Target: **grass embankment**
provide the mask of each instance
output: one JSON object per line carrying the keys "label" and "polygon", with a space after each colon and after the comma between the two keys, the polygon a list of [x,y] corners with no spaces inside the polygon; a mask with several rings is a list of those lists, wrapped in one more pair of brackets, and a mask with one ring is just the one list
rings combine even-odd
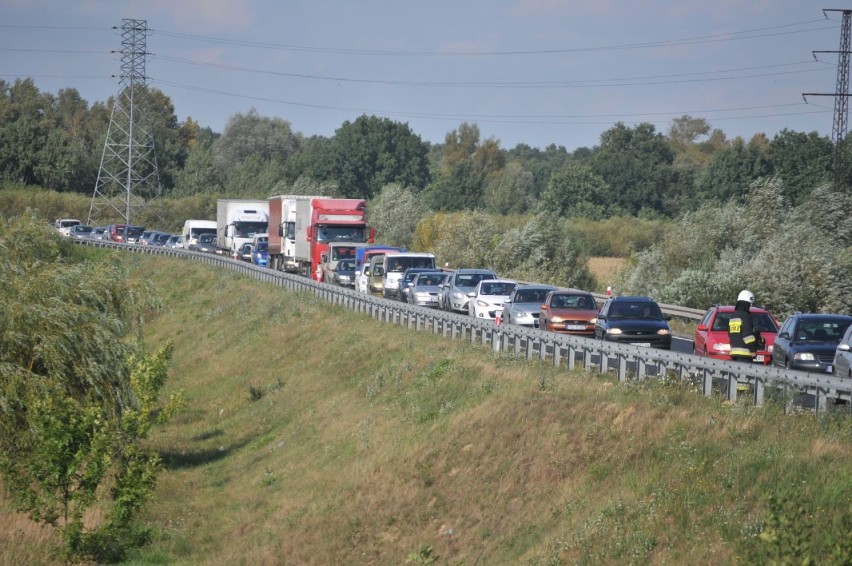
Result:
{"label": "grass embankment", "polygon": [[[159,289],[166,307],[146,324],[146,338],[152,346],[171,338],[176,348],[169,389],[184,390],[190,406],[151,439],[166,463],[155,498],[142,517],[155,528],[155,540],[132,559],[136,564],[414,564],[706,563],[763,562],[779,549],[830,564],[850,550],[827,547],[846,539],[852,522],[852,436],[848,420],[784,414],[775,408],[756,409],[701,397],[688,386],[674,383],[619,385],[608,378],[561,371],[378,322],[305,296],[180,260],[134,257],[134,274]],[[21,535],[5,542],[11,552],[34,539]],[[762,525],[780,524],[774,537],[757,538]]]}

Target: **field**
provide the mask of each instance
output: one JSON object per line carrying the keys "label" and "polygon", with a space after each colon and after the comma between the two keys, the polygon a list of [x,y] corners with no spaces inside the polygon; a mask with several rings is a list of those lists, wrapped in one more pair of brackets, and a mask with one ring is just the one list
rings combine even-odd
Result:
{"label": "field", "polygon": [[598,283],[600,293],[605,291],[606,287],[611,284],[615,276],[627,263],[627,259],[619,257],[591,257],[588,262],[589,269]]}
{"label": "field", "polygon": [[[182,390],[190,403],[175,419],[156,430],[150,443],[165,463],[155,498],[140,517],[155,533],[152,542],[129,557],[127,564],[416,564],[765,563],[772,559],[811,560],[823,564],[841,563],[852,554],[852,432],[847,416],[786,415],[771,403],[761,409],[699,396],[691,383],[650,381],[620,385],[609,377],[559,370],[370,320],[361,315],[229,273],[175,259],[132,256],[133,276],[143,278],[162,296],[163,308],[148,315],[144,340],[150,349],[167,339],[176,345],[168,390]],[[10,511],[0,500],[0,564],[45,563],[51,538]]]}

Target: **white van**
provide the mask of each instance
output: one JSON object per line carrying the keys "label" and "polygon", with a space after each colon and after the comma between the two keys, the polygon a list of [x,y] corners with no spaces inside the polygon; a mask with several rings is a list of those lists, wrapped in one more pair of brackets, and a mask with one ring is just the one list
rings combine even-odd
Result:
{"label": "white van", "polygon": [[71,218],[66,218],[64,219],[59,219],[55,220],[54,226],[59,232],[63,236],[70,237],[70,228],[73,226],[82,224],[80,220]]}
{"label": "white van", "polygon": [[186,220],[181,233],[183,237],[183,249],[194,250],[197,243],[198,237],[202,234],[217,234],[217,222],[214,220],[201,220],[193,219]]}
{"label": "white van", "polygon": [[406,269],[411,268],[416,268],[435,269],[435,255],[432,253],[398,253],[388,252],[385,256],[383,266],[384,266],[383,283],[383,296],[386,298],[392,298],[401,299],[399,285]]}

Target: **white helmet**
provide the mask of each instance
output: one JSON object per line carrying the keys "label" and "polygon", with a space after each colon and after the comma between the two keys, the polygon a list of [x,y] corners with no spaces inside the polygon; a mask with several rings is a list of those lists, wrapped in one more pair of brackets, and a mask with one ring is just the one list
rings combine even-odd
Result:
{"label": "white helmet", "polygon": [[755,300],[754,294],[747,290],[742,290],[738,296],[737,301],[745,301],[753,304]]}

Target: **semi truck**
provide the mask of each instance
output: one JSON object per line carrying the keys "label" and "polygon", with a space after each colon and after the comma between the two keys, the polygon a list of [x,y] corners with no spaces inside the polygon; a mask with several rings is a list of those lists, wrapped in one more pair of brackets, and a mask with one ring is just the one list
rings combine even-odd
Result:
{"label": "semi truck", "polygon": [[301,272],[320,282],[324,279],[322,264],[323,258],[328,256],[328,245],[332,242],[363,243],[373,243],[375,236],[375,230],[367,226],[366,213],[366,201],[362,199],[316,199],[309,201],[296,201],[295,239],[296,259],[299,263]]}
{"label": "semi truck", "polygon": [[296,260],[295,249],[295,238],[296,202],[300,200],[309,201],[315,199],[327,199],[332,197],[315,195],[280,195],[271,197],[268,201],[269,213],[268,248],[269,260],[268,266],[275,270],[296,273],[299,269],[299,264]]}
{"label": "semi truck", "polygon": [[233,257],[244,244],[253,242],[255,235],[267,232],[269,209],[269,203],[265,200],[237,199],[218,199],[217,204],[217,246],[224,250]]}

